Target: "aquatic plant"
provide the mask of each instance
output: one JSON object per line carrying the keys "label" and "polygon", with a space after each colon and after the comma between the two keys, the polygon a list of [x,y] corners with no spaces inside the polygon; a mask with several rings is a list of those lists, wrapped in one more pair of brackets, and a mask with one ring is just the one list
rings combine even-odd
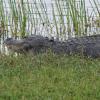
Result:
{"label": "aquatic plant", "polygon": [[[8,6],[9,4],[8,9],[10,9],[9,13],[9,17],[7,14],[4,13],[8,13],[5,10],[6,8],[3,3],[7,3],[5,1],[1,0],[0,3],[0,20],[2,23],[2,25],[9,25],[5,27],[7,28],[5,29],[9,29],[10,34],[15,37],[19,36],[22,37],[26,35],[33,34],[31,33],[38,34],[44,34],[52,36],[53,35],[57,37],[58,39],[60,38],[64,38],[66,39],[67,37],[70,38],[73,36],[78,36],[87,35],[88,33],[88,28],[92,27],[92,25],[90,24],[92,20],[90,20],[93,16],[93,12],[98,17],[100,17],[99,1],[97,0],[89,0],[93,11],[90,16],[88,13],[88,9],[86,7],[85,0],[78,0],[80,1],[72,0],[61,0],[63,1],[57,0],[50,0],[52,1],[48,4],[46,4],[48,3],[44,0],[33,0],[31,3],[29,0],[23,1],[25,0],[18,1],[20,0],[8,0]],[[97,17],[97,21],[95,18],[94,24],[95,22],[96,26],[99,26],[97,22],[98,22],[98,18]],[[47,10],[50,9],[50,12]],[[49,5],[50,7],[49,9],[48,6]],[[43,30],[44,28],[45,32]],[[94,6],[95,4],[95,8]],[[1,20],[2,18],[2,22]]]}

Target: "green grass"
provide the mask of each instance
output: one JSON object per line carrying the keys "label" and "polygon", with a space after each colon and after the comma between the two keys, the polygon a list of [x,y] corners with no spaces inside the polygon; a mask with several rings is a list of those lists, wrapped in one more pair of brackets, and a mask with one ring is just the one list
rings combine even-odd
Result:
{"label": "green grass", "polygon": [[77,56],[58,56],[50,54],[42,54],[44,55],[32,56],[34,57],[26,56],[21,56],[17,57],[11,56],[0,55],[0,100],[100,100],[100,59],[95,59],[97,60],[92,59],[84,58]]}

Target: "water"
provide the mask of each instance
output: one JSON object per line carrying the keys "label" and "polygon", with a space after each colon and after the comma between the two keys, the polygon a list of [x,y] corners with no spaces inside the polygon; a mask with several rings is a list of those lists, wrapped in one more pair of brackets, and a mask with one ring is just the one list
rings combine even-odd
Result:
{"label": "water", "polygon": [[[28,14],[29,12],[29,10],[28,12],[26,7],[26,13],[26,14],[28,18],[26,30],[27,33],[32,34],[40,34],[44,36],[53,37],[51,36],[56,37],[57,35],[56,27],[53,20],[52,11],[52,5],[51,5],[54,0],[42,0],[42,1],[46,3],[46,5],[47,9],[46,9],[48,16],[49,19],[51,24],[51,27],[46,24],[44,26],[40,19],[38,15],[39,14],[34,14],[35,13]],[[13,30],[14,26],[14,23],[12,23],[12,18],[9,4],[9,0],[3,0],[5,8],[4,11],[5,9],[5,14],[6,18],[8,21],[8,37],[11,37],[11,27]],[[92,13],[93,18],[96,18],[98,16],[96,15],[97,11],[95,14],[93,8],[95,8],[95,5],[93,4],[93,0],[85,0],[86,4],[87,14],[89,17]],[[92,28],[89,27],[88,29],[87,27],[87,31],[88,35],[90,34],[94,34],[98,33],[99,35],[100,31],[100,27],[97,27],[92,25],[93,23],[91,22],[91,23]],[[33,18],[33,14],[36,19],[35,21],[35,25],[36,26],[32,27],[31,20]],[[68,33],[66,29],[65,33],[66,31],[66,34],[62,35],[62,36],[61,40],[62,39],[68,38]],[[29,3],[30,1],[30,6],[34,7],[35,0],[28,0]],[[58,26],[59,30],[58,30],[60,34],[63,30],[62,28],[59,24]],[[73,26],[71,26],[71,35],[74,36]],[[66,17],[64,17],[64,21],[67,28]],[[16,0],[17,4],[20,4],[20,0]],[[18,32],[20,31],[20,27],[18,25],[17,29],[18,27]],[[92,9],[90,2],[88,1],[91,1],[93,7]],[[27,0],[24,0],[24,3],[27,3]],[[52,32],[50,31],[51,29],[52,27]],[[40,1],[40,0],[36,0],[36,1]],[[78,1],[80,0],[75,0]],[[38,8],[40,7],[39,5]],[[90,19],[91,20],[92,20],[92,18]],[[2,44],[1,47],[2,49]],[[2,51],[4,51],[3,49]],[[59,23],[59,20],[58,21]],[[44,22],[45,24],[45,21]]]}
{"label": "water", "polygon": [[[41,0],[46,3],[46,8],[48,9],[46,9],[50,23],[52,23],[51,26],[47,26],[47,24],[43,25],[43,23],[41,23],[41,19],[40,18],[38,14],[35,14],[31,11],[31,14],[27,14],[29,13],[29,10],[28,12],[26,7],[26,11],[26,15],[28,19],[27,23],[26,32],[27,33],[31,34],[35,33],[36,34],[40,34],[46,36],[50,36],[51,38],[51,36],[55,37],[57,34],[56,27],[53,19],[52,8],[52,4],[54,0]],[[10,38],[12,31],[11,33],[11,28],[14,29],[14,23],[11,21],[13,20],[11,14],[9,3],[9,0],[3,0],[4,4],[5,12],[6,19],[4,20],[8,20],[8,30],[9,32],[8,33]],[[94,4],[92,0],[85,0],[86,4],[87,14],[89,17],[92,13],[92,15],[94,18],[98,15],[95,14],[93,9],[94,8],[95,8]],[[89,34],[96,33],[100,31],[100,29],[94,26],[91,28],[93,29],[89,28],[87,29],[88,33]],[[35,26],[33,27],[31,23],[33,21],[30,19],[34,18],[32,17],[33,15],[33,13],[35,18],[36,18],[35,22]],[[29,6],[34,6],[35,0],[28,0],[28,1],[30,4]],[[62,27],[58,25],[59,31],[58,29],[59,33],[63,31],[63,29],[61,29]],[[64,21],[67,29],[67,26],[66,16],[64,16]],[[18,31],[19,33],[21,29],[20,28],[20,24],[18,24]],[[72,37],[74,33],[73,28],[71,25],[72,30],[71,28]],[[20,0],[16,0],[17,4],[20,4]],[[59,22],[59,21],[58,17],[56,15],[56,19],[58,19],[57,21]],[[27,2],[27,0],[24,0],[24,3],[28,3]],[[40,9],[40,5],[38,5],[38,8],[40,11],[39,7]],[[91,6],[91,5],[89,1],[91,1],[92,5],[93,6]],[[38,4],[40,0],[36,0],[38,2]],[[45,16],[41,16],[44,18],[45,20]],[[51,29],[52,27],[52,32],[50,31]],[[44,19],[44,23],[46,23],[45,21]],[[67,34],[67,30],[65,31]],[[75,1],[80,1],[78,0],[77,0]],[[94,6],[93,7],[93,8],[91,7]],[[30,9],[32,10],[34,9]],[[38,16],[39,18],[37,18]],[[65,37],[64,35],[63,37]]]}
{"label": "water", "polygon": [[[56,27],[54,23],[52,12],[52,3],[54,3],[54,0],[43,0],[41,1],[46,3],[46,8],[48,9],[46,9],[48,16],[48,17],[50,21],[50,23],[52,23],[50,27],[46,25],[43,25],[43,21],[42,23],[41,20],[38,14],[34,14],[34,18],[36,18],[35,22],[35,26],[33,27],[31,23],[33,21],[31,20],[33,17],[32,18],[33,14],[31,10],[31,14],[27,14],[30,12],[29,11],[28,12],[26,7],[26,14],[28,18],[26,30],[27,33],[33,34],[33,33],[37,34],[41,34],[45,36],[54,36],[54,38],[57,34],[56,35],[57,31],[56,33]],[[7,20],[8,20],[8,24],[9,36],[11,36],[11,27],[13,30],[14,26],[14,22],[13,24],[12,19],[9,3],[9,0],[3,0],[4,4],[5,15]],[[95,19],[96,15],[93,10],[94,7],[95,9],[95,6],[93,2],[93,0],[89,0],[85,0],[86,4],[87,14],[89,17],[92,13],[92,15]],[[29,6],[32,6],[34,9],[34,6],[35,0],[28,0],[28,1],[30,4]],[[92,33],[99,32],[99,29],[94,27],[92,29]],[[16,0],[17,5],[18,7],[18,3],[20,6],[20,0]],[[64,21],[67,28],[66,20],[66,18],[64,15]],[[20,31],[21,29],[20,30],[20,25],[18,25],[17,30]],[[88,28],[88,32],[89,34],[91,33],[91,29]],[[59,24],[58,26],[59,30],[60,33],[62,30],[60,28]],[[24,3],[28,3],[27,2],[27,0],[24,0]],[[93,7],[91,7],[90,1],[91,1]],[[52,28],[52,32],[51,34],[50,28]],[[38,5],[38,9],[41,7],[37,4]],[[38,2],[41,0],[36,0]],[[46,19],[44,15],[43,18]],[[73,31],[72,31],[71,30],[72,34],[73,34]],[[44,19],[44,23],[45,23],[45,21]],[[80,0],[75,0],[78,1]],[[57,15],[56,18],[57,20]],[[11,0],[13,1],[15,0]],[[41,15],[43,15],[42,13]],[[59,20],[58,21],[59,23]],[[73,27],[72,29],[73,30]],[[67,31],[66,32],[67,34]]]}

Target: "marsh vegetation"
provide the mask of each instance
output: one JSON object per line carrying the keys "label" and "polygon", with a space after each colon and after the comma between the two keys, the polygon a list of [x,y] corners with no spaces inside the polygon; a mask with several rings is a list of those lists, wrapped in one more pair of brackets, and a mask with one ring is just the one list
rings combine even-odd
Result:
{"label": "marsh vegetation", "polygon": [[[72,56],[64,55],[57,55],[50,52],[45,53],[36,55],[29,55],[31,54],[17,56],[13,55],[5,55],[6,49],[1,45],[1,50],[2,54],[0,52],[0,100],[100,100],[100,59],[93,59],[81,56],[71,55]],[[58,40],[65,40],[69,38],[82,36],[86,35],[99,34],[100,32],[100,4],[99,0],[88,0],[91,8],[87,8],[85,0],[49,0],[49,3],[45,2],[48,0],[0,0],[0,37],[1,43],[7,38],[11,37],[15,39],[19,39],[32,34],[40,35],[49,37],[53,37],[52,36]]]}
{"label": "marsh vegetation", "polygon": [[41,0],[18,0],[0,0],[0,36],[3,37],[11,36],[16,38],[17,37],[22,37],[26,35],[35,34],[39,34],[47,36],[53,36],[59,39],[60,38],[65,39],[70,38],[74,36],[80,36],[92,34],[99,34],[100,22],[100,2],[97,0],[88,0],[89,6],[91,7],[87,7],[86,4],[87,1],[83,0],[47,0],[49,1]]}

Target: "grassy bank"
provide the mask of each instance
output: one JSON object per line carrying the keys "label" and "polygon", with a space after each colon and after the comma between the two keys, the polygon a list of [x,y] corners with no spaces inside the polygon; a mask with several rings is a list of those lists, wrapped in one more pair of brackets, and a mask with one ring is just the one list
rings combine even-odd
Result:
{"label": "grassy bank", "polygon": [[100,59],[95,60],[91,59],[84,58],[77,56],[71,57],[73,56],[67,57],[69,56],[57,56],[50,54],[46,55],[45,53],[44,55],[40,55],[32,57],[20,56],[18,57],[1,55],[0,58],[0,100],[100,100]]}

